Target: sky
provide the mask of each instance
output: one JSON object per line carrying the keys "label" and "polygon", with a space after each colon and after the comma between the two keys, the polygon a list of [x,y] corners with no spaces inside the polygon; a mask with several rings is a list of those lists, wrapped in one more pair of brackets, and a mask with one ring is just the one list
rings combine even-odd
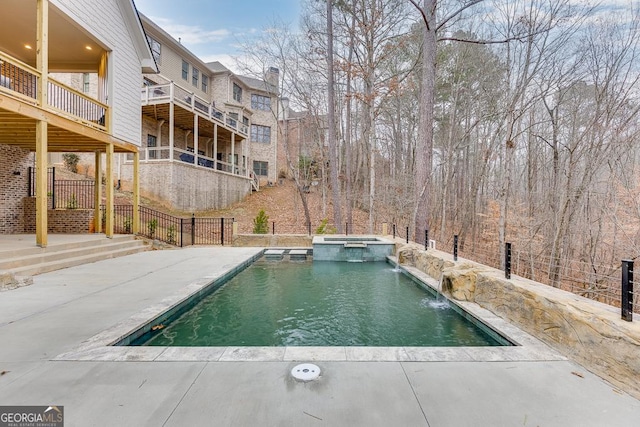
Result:
{"label": "sky", "polygon": [[275,22],[285,23],[293,29],[297,29],[301,0],[133,0],[139,11],[148,17],[172,36],[180,40],[183,45],[205,62],[219,61],[229,68],[235,69],[235,62],[233,57],[241,54],[239,44],[259,35]]}

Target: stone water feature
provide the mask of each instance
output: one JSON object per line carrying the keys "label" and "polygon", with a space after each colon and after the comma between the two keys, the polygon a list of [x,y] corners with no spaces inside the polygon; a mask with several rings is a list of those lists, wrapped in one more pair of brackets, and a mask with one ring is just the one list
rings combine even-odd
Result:
{"label": "stone water feature", "polygon": [[424,251],[422,247],[413,243],[399,247],[397,254],[399,264],[414,267],[436,279],[442,278],[442,292],[457,300],[474,302],[497,315],[512,322],[525,331],[535,336],[635,397],[640,399],[640,360],[637,356],[640,345],[640,321],[627,322],[620,319],[620,309],[610,306],[549,286],[513,275],[511,279],[506,279],[503,272],[468,260],[453,261],[452,255],[436,250]]}
{"label": "stone water feature", "polygon": [[386,261],[388,255],[393,255],[395,247],[395,242],[376,236],[315,236],[312,241],[313,249],[313,257],[314,261],[328,261],[361,262]]}

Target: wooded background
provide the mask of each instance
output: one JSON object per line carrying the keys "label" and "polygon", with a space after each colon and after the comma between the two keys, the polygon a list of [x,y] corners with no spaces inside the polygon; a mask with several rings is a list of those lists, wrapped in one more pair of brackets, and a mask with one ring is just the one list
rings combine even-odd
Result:
{"label": "wooded background", "polygon": [[597,6],[568,0],[419,1],[409,0],[309,0],[304,4],[300,33],[293,33],[285,23],[275,23],[258,42],[247,43],[241,66],[259,76],[271,66],[279,67],[281,95],[316,124],[317,134],[307,139],[304,150],[288,154],[289,169],[281,172],[295,178],[303,200],[305,186],[318,182],[338,233],[351,221],[354,207],[368,212],[370,232],[384,222],[410,228],[412,240],[423,243],[425,228],[438,247],[449,251],[455,234],[459,236],[461,256],[500,267],[506,241],[513,243],[513,272],[611,304],[619,304],[621,259],[636,259],[640,253],[640,149],[638,131],[640,60],[638,24],[640,16],[637,2],[603,2]]}

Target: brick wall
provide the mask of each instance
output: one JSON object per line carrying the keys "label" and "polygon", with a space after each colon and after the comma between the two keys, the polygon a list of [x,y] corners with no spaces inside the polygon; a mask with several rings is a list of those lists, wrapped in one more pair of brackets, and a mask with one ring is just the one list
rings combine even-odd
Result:
{"label": "brick wall", "polygon": [[33,166],[34,162],[33,154],[28,151],[17,147],[0,144],[0,181],[3,185],[0,185],[0,234],[7,234],[22,233],[24,229],[23,206],[23,198],[27,195],[28,177],[28,167]]}
{"label": "brick wall", "polygon": [[[251,95],[256,94],[264,96],[270,96],[268,92],[250,88],[241,81],[235,75],[229,76],[226,74],[217,74],[213,76],[212,87],[212,94],[218,108],[222,109],[226,112],[238,112],[244,106],[245,116],[247,110],[251,112],[250,119],[250,123],[263,126],[267,126],[271,128],[271,143],[259,143],[250,141],[250,127],[247,142],[247,149],[249,153],[248,165],[249,169],[253,170],[253,160],[268,162],[268,177],[260,177],[263,185],[268,181],[276,183],[279,166],[277,162],[279,132],[278,129],[278,122],[273,111],[277,111],[278,107],[278,100],[276,96],[271,96],[271,104],[272,111],[255,110],[251,109]],[[233,83],[237,84],[243,89],[242,102],[239,103],[232,98]]]}
{"label": "brick wall", "polygon": [[[85,234],[89,232],[90,223],[93,221],[93,210],[75,209],[68,210],[58,209],[56,210],[48,209],[48,232],[55,234]],[[23,199],[24,213],[24,233],[35,233],[36,212],[35,205],[35,197],[26,197]]]}

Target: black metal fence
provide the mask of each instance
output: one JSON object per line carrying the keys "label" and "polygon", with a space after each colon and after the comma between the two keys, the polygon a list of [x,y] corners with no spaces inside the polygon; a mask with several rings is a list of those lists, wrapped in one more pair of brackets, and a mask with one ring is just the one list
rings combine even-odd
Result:
{"label": "black metal fence", "polygon": [[[612,274],[591,277],[578,270],[573,270],[574,276],[570,278],[564,277],[564,281],[570,280],[573,285],[565,289],[583,296],[615,306],[620,306],[622,320],[633,321],[634,306],[637,311],[640,307],[640,293],[634,291],[633,260],[622,260],[620,270],[621,279],[617,286]],[[454,261],[458,260],[459,254],[468,260],[472,260],[504,271],[505,279],[511,279],[512,270],[514,266],[514,254],[512,242],[506,242],[504,248],[503,259],[494,247],[488,248],[474,248],[467,251],[462,250],[458,235],[454,235],[451,250]],[[392,232],[394,238],[399,237],[408,240],[409,227],[400,227],[393,223]],[[531,267],[518,270],[516,265],[516,273],[523,277],[543,283],[538,277],[534,277],[529,274]],[[424,229],[424,234],[416,233],[417,240],[424,236],[424,246],[425,252],[429,247],[429,231]],[[590,282],[594,282],[600,286],[597,290],[591,289]],[[611,272],[616,272],[618,268],[610,268]]]}
{"label": "black metal fence", "polygon": [[[139,209],[139,235],[180,247],[192,245],[227,245],[232,244],[234,218],[200,218],[193,215],[189,218],[176,217],[141,205]],[[114,205],[114,234],[131,234],[133,230],[133,207],[129,205]],[[102,227],[106,226],[105,206],[101,205],[101,212]]]}
{"label": "black metal fence", "polygon": [[[50,166],[47,170],[47,193],[50,198],[51,196],[55,207],[56,194],[55,196],[55,168]],[[28,186],[27,191],[28,197],[34,197],[36,193],[36,173],[35,168],[29,166],[28,171]]]}
{"label": "black metal fence", "polygon": [[[95,183],[91,180],[56,180],[55,167],[49,167],[47,171],[47,196],[51,198],[51,209],[93,209],[95,205],[94,197],[95,193]],[[35,168],[29,166],[28,179],[28,186],[27,193],[29,197],[35,196],[36,190],[36,183]]]}
{"label": "black metal fence", "polygon": [[[265,234],[289,234],[304,235],[327,234],[334,234],[338,233],[338,228],[334,223],[324,220],[317,222],[308,223],[303,220],[295,223],[289,222],[269,220],[266,226],[267,230]],[[369,232],[368,224],[359,224],[346,222],[341,224],[342,228],[341,232],[346,235],[357,234],[361,235],[372,234],[380,233],[380,225],[376,224],[373,229],[373,233]],[[253,224],[240,224],[240,233],[254,234],[254,229]]]}

